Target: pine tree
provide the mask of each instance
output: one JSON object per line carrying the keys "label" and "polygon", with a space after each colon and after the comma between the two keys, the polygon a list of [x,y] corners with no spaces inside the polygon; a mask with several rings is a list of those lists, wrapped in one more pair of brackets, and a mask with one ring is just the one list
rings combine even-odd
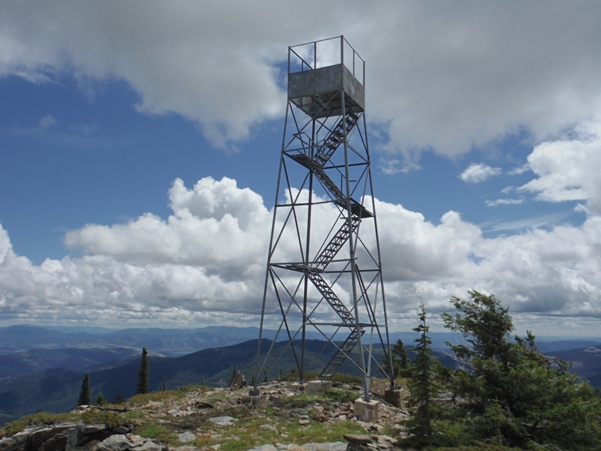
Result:
{"label": "pine tree", "polygon": [[141,363],[138,375],[136,394],[145,394],[149,392],[149,377],[148,370],[149,372],[148,365],[149,367],[148,358],[148,353],[145,347],[144,349],[143,347]]}
{"label": "pine tree", "polygon": [[87,372],[82,382],[81,389],[79,394],[78,405],[91,405],[90,380],[90,376]]}
{"label": "pine tree", "polygon": [[103,395],[102,391],[100,391],[95,400],[95,404],[99,406],[102,406],[108,402],[104,395]]}
{"label": "pine tree", "polygon": [[[398,377],[405,376],[409,365],[409,361],[407,353],[402,340],[398,339],[396,343],[391,347],[391,353],[393,368],[392,375],[395,380]],[[382,368],[387,374],[391,373],[389,366],[389,361],[385,354],[382,360]]]}
{"label": "pine tree", "polygon": [[123,404],[125,401],[124,397],[119,393],[116,398],[115,400],[115,404]]}
{"label": "pine tree", "polygon": [[452,375],[453,398],[463,400],[454,406],[452,413],[453,421],[464,425],[474,442],[479,441],[522,449],[601,450],[601,428],[598,421],[601,416],[601,399],[592,387],[566,371],[566,362],[543,355],[536,346],[535,337],[528,331],[526,337],[510,337],[514,327],[508,308],[504,307],[494,295],[487,295],[471,290],[468,301],[454,297],[450,300],[457,311],[456,315],[442,314],[445,327],[462,334],[467,344],[451,345],[450,349],[461,366]]}
{"label": "pine tree", "polygon": [[431,348],[432,342],[428,335],[429,327],[426,322],[426,308],[421,303],[419,313],[419,325],[412,330],[421,334],[415,341],[415,358],[410,369],[411,377],[409,382],[410,396],[407,404],[413,412],[413,416],[406,423],[410,436],[408,440],[412,446],[422,447],[434,444],[436,435],[433,425],[433,421],[437,414],[437,407],[431,400],[437,396],[436,363]]}
{"label": "pine tree", "polygon": [[233,381],[236,376],[237,373],[236,364],[233,365],[233,370],[231,379],[230,384]]}
{"label": "pine tree", "polygon": [[164,391],[162,392],[166,391],[166,376],[164,376],[164,378],[159,388],[159,391]]}

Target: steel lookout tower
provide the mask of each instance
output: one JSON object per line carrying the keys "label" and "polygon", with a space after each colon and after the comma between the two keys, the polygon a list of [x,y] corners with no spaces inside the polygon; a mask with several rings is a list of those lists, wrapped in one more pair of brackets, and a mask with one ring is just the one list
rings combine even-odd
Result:
{"label": "steel lookout tower", "polygon": [[[370,157],[365,112],[365,62],[343,36],[288,47],[288,97],[263,297],[257,371],[258,376],[269,367],[276,339],[263,349],[265,356],[261,357],[263,331],[267,324],[278,329],[278,340],[287,339],[302,384],[305,380],[308,365],[306,345],[308,332],[326,341],[329,361],[320,371],[320,380],[330,380],[343,364],[352,365],[364,380],[364,400],[369,401],[369,387],[372,368],[380,367],[383,354],[391,367],[389,336]],[[392,375],[388,375],[392,386],[394,382]]]}

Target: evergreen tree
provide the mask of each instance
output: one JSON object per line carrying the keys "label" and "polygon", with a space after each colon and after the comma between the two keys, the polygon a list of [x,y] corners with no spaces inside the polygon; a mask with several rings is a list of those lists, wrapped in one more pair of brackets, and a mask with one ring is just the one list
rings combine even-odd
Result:
{"label": "evergreen tree", "polygon": [[163,380],[159,388],[159,391],[164,391],[162,392],[166,391],[166,376],[164,376]]}
{"label": "evergreen tree", "polygon": [[79,394],[78,405],[90,405],[91,403],[90,380],[90,376],[87,372],[82,382],[81,389]]}
{"label": "evergreen tree", "polygon": [[[391,347],[391,355],[393,367],[392,377],[395,379],[399,377],[406,376],[409,365],[409,361],[407,352],[401,339],[398,339],[396,343]],[[391,373],[389,366],[389,360],[385,355],[382,359],[382,367],[385,372],[390,375]]]}
{"label": "evergreen tree", "polygon": [[433,356],[431,348],[432,342],[428,335],[429,327],[426,321],[427,315],[425,307],[421,303],[419,311],[419,325],[413,330],[421,335],[415,340],[415,358],[410,369],[411,377],[408,383],[410,394],[408,401],[408,406],[412,411],[412,418],[405,423],[410,435],[406,443],[411,446],[422,447],[435,444],[436,435],[433,422],[437,415],[438,409],[431,399],[438,397],[437,378],[437,363]]}
{"label": "evergreen tree", "polygon": [[119,393],[116,398],[115,400],[115,404],[122,404],[126,401],[125,400],[121,393]]}
{"label": "evergreen tree", "polygon": [[463,400],[456,404],[452,416],[455,422],[462,422],[474,440],[499,445],[518,447],[522,449],[589,450],[601,450],[601,402],[590,385],[579,381],[577,377],[566,372],[567,363],[542,355],[536,346],[534,337],[529,331],[525,338],[509,336],[513,329],[512,319],[508,311],[494,296],[469,291],[470,300],[464,300],[454,297],[451,301],[458,312],[454,315],[442,314],[445,327],[462,334],[468,345],[449,345],[460,367],[452,376],[452,386],[454,398]]}
{"label": "evergreen tree", "polygon": [[148,353],[146,349],[147,348],[143,348],[141,362],[139,371],[138,375],[137,384],[136,394],[145,394],[149,392],[149,370]]}
{"label": "evergreen tree", "polygon": [[108,403],[107,399],[105,397],[102,392],[103,391],[100,391],[95,400],[95,404],[99,406],[102,406]]}
{"label": "evergreen tree", "polygon": [[233,381],[236,376],[237,373],[236,364],[233,365],[233,370],[231,379],[230,384]]}
{"label": "evergreen tree", "polygon": [[264,382],[267,383],[268,381],[268,377],[267,372],[268,371],[264,370]]}

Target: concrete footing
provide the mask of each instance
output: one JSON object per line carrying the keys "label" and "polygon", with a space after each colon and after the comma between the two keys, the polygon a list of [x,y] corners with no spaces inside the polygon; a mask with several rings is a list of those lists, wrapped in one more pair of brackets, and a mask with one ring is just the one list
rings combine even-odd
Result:
{"label": "concrete footing", "polygon": [[291,388],[294,392],[295,391],[301,392],[306,390],[307,384],[305,383],[293,383],[291,384]]}
{"label": "concrete footing", "polygon": [[306,393],[315,395],[319,394],[323,394],[331,390],[332,386],[332,381],[315,380],[317,381],[308,381],[306,388]]}
{"label": "concrete footing", "polygon": [[379,415],[379,402],[375,401],[366,401],[359,397],[354,403],[354,413],[358,420],[363,422],[374,423],[378,421]]}
{"label": "concrete footing", "polygon": [[384,400],[388,403],[398,408],[402,408],[402,404],[401,391],[400,389],[390,389],[385,391],[384,396]]}

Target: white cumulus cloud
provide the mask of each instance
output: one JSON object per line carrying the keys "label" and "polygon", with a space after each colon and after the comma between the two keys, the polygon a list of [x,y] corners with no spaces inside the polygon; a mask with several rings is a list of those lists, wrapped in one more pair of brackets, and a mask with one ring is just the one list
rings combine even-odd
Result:
{"label": "white cumulus cloud", "polygon": [[535,193],[537,199],[545,201],[554,202],[585,200],[590,211],[601,214],[601,180],[598,169],[601,165],[601,120],[597,119],[584,122],[573,131],[575,136],[558,140],[545,142],[537,146],[528,157],[529,166],[537,177],[519,188],[520,191]]}
{"label": "white cumulus cloud", "polygon": [[523,203],[526,201],[522,198],[517,199],[513,198],[501,198],[503,199],[490,200],[486,200],[485,204],[488,206],[493,207],[501,205],[518,205]]}
{"label": "white cumulus cloud", "polygon": [[458,155],[524,128],[539,142],[601,109],[601,31],[597,19],[601,14],[601,4],[594,1],[544,3],[513,0],[472,4],[448,4],[413,1],[308,1],[296,3],[267,0],[257,2],[181,1],[168,3],[155,1],[89,2],[66,0],[60,2],[28,1],[2,3],[0,18],[0,76],[15,75],[37,84],[60,79],[64,73],[74,74],[86,98],[93,98],[95,87],[108,78],[125,81],[139,95],[135,108],[143,114],[161,115],[174,112],[194,122],[216,146],[231,147],[248,138],[253,126],[284,114],[286,49],[290,45],[328,37],[342,31],[367,62],[368,118],[383,130],[388,150],[414,156],[426,148],[447,155]]}
{"label": "white cumulus cloud", "polygon": [[[39,266],[13,252],[7,230],[0,227],[0,313],[5,320],[46,322],[73,321],[103,324],[135,324],[192,325],[207,324],[212,317],[256,324],[263,292],[267,248],[272,215],[259,195],[247,188],[239,188],[234,180],[205,178],[188,189],[179,178],[168,191],[173,214],[165,219],[149,213],[127,223],[111,225],[90,224],[66,234],[65,241],[68,246],[82,249],[86,255],[55,260],[48,259]],[[548,315],[601,317],[601,216],[590,215],[582,226],[557,225],[543,229],[536,228],[508,237],[485,238],[480,227],[463,220],[457,212],[444,213],[438,225],[428,221],[419,213],[410,211],[401,206],[376,200],[388,307],[393,327],[400,327],[407,318],[414,322],[415,307],[422,301],[434,312],[448,308],[448,299],[472,289],[496,294],[520,319],[523,315],[543,325]],[[328,232],[334,209],[315,208],[313,220],[317,232]],[[294,236],[283,234],[281,251],[288,257],[298,250]],[[374,237],[365,234],[366,243]]]}
{"label": "white cumulus cloud", "polygon": [[497,176],[501,174],[501,169],[489,166],[483,163],[473,163],[461,173],[459,177],[462,181],[470,183],[479,183],[487,180],[492,177]]}

